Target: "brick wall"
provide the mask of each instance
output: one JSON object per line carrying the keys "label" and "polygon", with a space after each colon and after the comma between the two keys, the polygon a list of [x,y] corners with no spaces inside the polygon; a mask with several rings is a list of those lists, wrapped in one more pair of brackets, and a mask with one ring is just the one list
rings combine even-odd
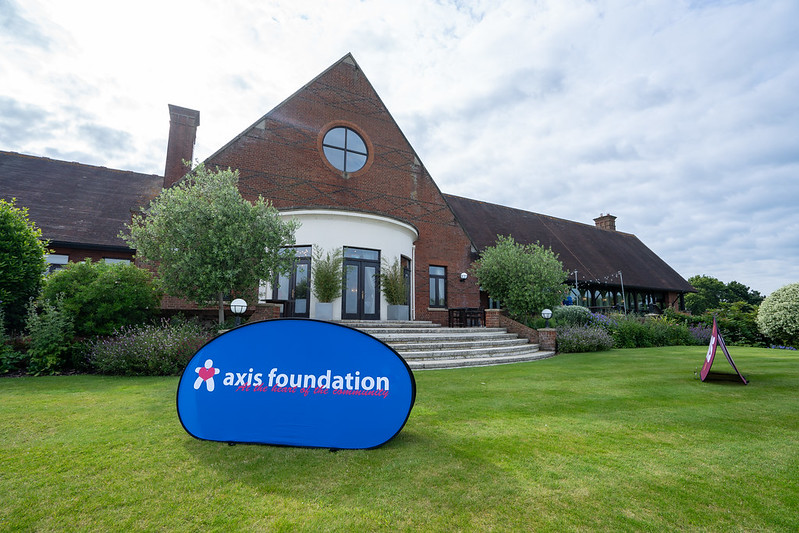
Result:
{"label": "brick wall", "polygon": [[[447,271],[447,302],[450,307],[479,307],[478,290],[473,279],[460,282],[460,273],[467,271],[471,262],[470,241],[458,223],[434,182],[367,79],[354,63],[345,58],[268,114],[263,120],[234,140],[209,163],[215,165],[239,169],[241,174],[240,186],[243,196],[252,200],[260,195],[272,201],[277,209],[298,208],[338,208],[382,214],[413,224],[419,231],[414,269],[416,293],[416,318],[446,324],[447,312],[429,309],[429,265],[444,266]],[[364,138],[371,153],[364,168],[350,175],[339,171],[328,163],[322,152],[322,138],[330,128],[339,125],[351,127]]]}

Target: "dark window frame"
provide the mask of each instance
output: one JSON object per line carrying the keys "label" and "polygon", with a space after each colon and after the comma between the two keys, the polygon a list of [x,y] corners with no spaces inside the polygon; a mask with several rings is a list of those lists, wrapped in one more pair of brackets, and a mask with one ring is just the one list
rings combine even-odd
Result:
{"label": "dark window frame", "polygon": [[[443,309],[447,308],[447,269],[445,266],[437,265],[429,265],[428,274],[429,272],[429,285],[430,289],[429,300],[429,308]],[[444,273],[434,273],[432,269],[442,269]]]}
{"label": "dark window frame", "polygon": [[[362,135],[352,128],[347,126],[335,126],[326,132],[322,144],[322,151],[327,161],[336,169],[346,173],[352,173],[357,172],[365,167],[369,157],[368,147],[366,142]],[[329,141],[331,133],[337,130],[344,130],[343,140],[343,145],[330,143]],[[332,159],[328,155],[326,149],[335,150],[343,154],[343,169]],[[350,134],[355,135],[364,149],[349,147],[349,140]],[[351,154],[358,157],[352,159],[359,162],[362,157],[362,162],[359,166],[356,162],[351,166],[349,162],[352,160],[348,157]]]}

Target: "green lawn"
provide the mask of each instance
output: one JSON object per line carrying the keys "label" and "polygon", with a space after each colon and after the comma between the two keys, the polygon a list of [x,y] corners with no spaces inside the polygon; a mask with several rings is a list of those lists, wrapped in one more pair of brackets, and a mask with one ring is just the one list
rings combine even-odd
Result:
{"label": "green lawn", "polygon": [[[752,380],[748,386],[728,382],[702,383],[695,377],[706,353],[703,347],[673,347],[564,355],[537,362],[487,368],[416,372],[418,398],[407,425],[396,438],[376,450],[342,451],[212,443],[195,440],[184,431],[176,415],[175,396],[178,378],[123,378],[80,376],[0,379],[0,530],[246,530],[250,531],[481,530],[711,530],[799,530],[799,356],[797,352],[731,347],[737,366]],[[731,370],[719,352],[713,370]]]}

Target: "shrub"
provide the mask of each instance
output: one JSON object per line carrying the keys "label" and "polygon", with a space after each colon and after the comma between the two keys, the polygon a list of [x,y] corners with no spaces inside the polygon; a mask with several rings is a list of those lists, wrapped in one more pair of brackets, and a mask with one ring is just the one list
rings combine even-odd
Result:
{"label": "shrub", "polygon": [[688,326],[687,328],[690,334],[694,341],[690,344],[700,345],[709,343],[712,333],[712,326],[700,325],[694,326]]}
{"label": "shrub", "polygon": [[380,275],[381,289],[389,305],[407,305],[407,286],[403,268],[398,256],[393,263],[389,263],[384,257],[382,269]]}
{"label": "shrub", "polygon": [[76,334],[83,336],[108,335],[120,327],[147,322],[160,310],[160,293],[153,280],[151,273],[132,264],[119,263],[94,262],[88,260],[80,263],[70,263],[67,267],[52,274],[46,279],[41,298],[53,302],[59,295],[63,295],[63,307],[73,317]]}
{"label": "shrub", "polygon": [[603,328],[595,326],[567,326],[558,328],[557,333],[557,339],[558,351],[565,353],[586,352],[610,350],[614,346],[614,342],[612,338]]}
{"label": "shrub", "polygon": [[689,327],[696,326],[703,326],[712,327],[713,316],[709,314],[693,315],[687,313],[676,311],[670,308],[666,308],[662,315],[664,319],[671,323],[682,324]]}
{"label": "shrub", "polygon": [[0,199],[0,306],[5,312],[4,322],[11,331],[21,331],[25,320],[27,302],[38,294],[46,267],[46,243],[42,238],[42,232],[28,217],[28,209],[24,207],[17,207],[15,199],[8,200]]}
{"label": "shrub", "polygon": [[36,375],[53,374],[64,365],[70,352],[73,335],[73,324],[71,316],[63,311],[61,298],[57,298],[54,304],[48,301],[43,302],[40,313],[32,300],[29,305],[26,326],[30,339],[28,351],[28,372]]}
{"label": "shrub", "polygon": [[618,328],[619,320],[627,319],[625,315],[615,314],[608,316],[598,313],[591,313],[590,317],[591,319],[591,324],[601,327],[612,335]]}
{"label": "shrub", "polygon": [[10,344],[10,339],[4,328],[5,318],[5,314],[0,307],[0,375],[19,370],[24,370],[27,363],[27,359],[25,355],[15,350]]}
{"label": "shrub", "polygon": [[343,282],[342,277],[343,254],[341,250],[328,251],[323,255],[322,248],[314,247],[314,253],[312,270],[313,278],[313,294],[320,302],[327,303],[332,302],[337,298],[341,296]]}
{"label": "shrub", "polygon": [[799,345],[799,283],[794,283],[779,288],[766,298],[760,306],[756,319],[759,330],[771,340],[781,344],[795,346]]}
{"label": "shrub", "polygon": [[554,309],[552,318],[555,323],[561,326],[584,326],[590,323],[592,319],[592,314],[588,308],[576,305],[572,305],[568,306],[559,306]]}
{"label": "shrub", "polygon": [[516,243],[512,236],[498,236],[495,245],[484,249],[481,254],[480,259],[472,264],[471,271],[484,291],[493,298],[502,302],[503,306],[515,320],[524,321],[525,317],[537,315],[544,309],[557,307],[562,300],[566,291],[565,279],[569,276],[553,251],[536,244],[526,244]]}
{"label": "shrub", "polygon": [[757,309],[754,305],[743,302],[721,303],[719,308],[708,311],[702,315],[696,316],[678,312],[668,309],[664,312],[664,317],[669,323],[683,325],[687,327],[695,344],[699,345],[709,343],[714,316],[717,318],[717,323],[725,341],[729,344],[749,345],[762,347],[766,346],[765,338],[757,331],[756,322]]}
{"label": "shrub", "polygon": [[211,334],[206,331],[197,323],[184,321],[169,322],[163,318],[158,324],[131,326],[122,326],[111,338],[95,339],[89,346],[89,362],[98,373],[131,376],[154,375],[175,375],[180,373],[197,350],[210,340]]}
{"label": "shrub", "polygon": [[719,308],[708,311],[711,316],[715,315],[720,330],[727,344],[763,347],[767,346],[767,339],[760,333],[757,323],[758,307],[744,302],[737,302],[733,303],[722,303]]}
{"label": "shrub", "polygon": [[654,346],[650,332],[644,322],[644,319],[630,315],[619,321],[613,335],[614,342],[616,347],[621,348],[650,347]]}
{"label": "shrub", "polygon": [[[676,322],[668,317],[642,317],[635,315],[614,314],[610,316],[599,314],[592,314],[591,324],[602,328],[611,335],[617,348],[628,348],[682,345],[693,345],[702,344],[686,325]],[[703,335],[704,329],[698,329],[696,334]],[[709,341],[709,329],[706,337]]]}

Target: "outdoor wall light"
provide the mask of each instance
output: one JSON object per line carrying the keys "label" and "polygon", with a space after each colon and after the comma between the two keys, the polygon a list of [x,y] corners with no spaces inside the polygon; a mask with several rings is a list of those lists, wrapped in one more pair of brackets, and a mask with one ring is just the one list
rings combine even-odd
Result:
{"label": "outdoor wall light", "polygon": [[230,305],[230,309],[233,314],[236,315],[236,321],[235,325],[239,326],[241,322],[241,316],[246,312],[248,304],[244,299],[238,298],[232,301]]}
{"label": "outdoor wall light", "polygon": [[549,309],[544,309],[541,314],[543,318],[545,318],[546,322],[545,327],[549,329],[549,320],[552,316],[553,312]]}
{"label": "outdoor wall light", "polygon": [[464,272],[460,274],[460,281],[463,282],[467,279],[468,275],[466,272]]}

